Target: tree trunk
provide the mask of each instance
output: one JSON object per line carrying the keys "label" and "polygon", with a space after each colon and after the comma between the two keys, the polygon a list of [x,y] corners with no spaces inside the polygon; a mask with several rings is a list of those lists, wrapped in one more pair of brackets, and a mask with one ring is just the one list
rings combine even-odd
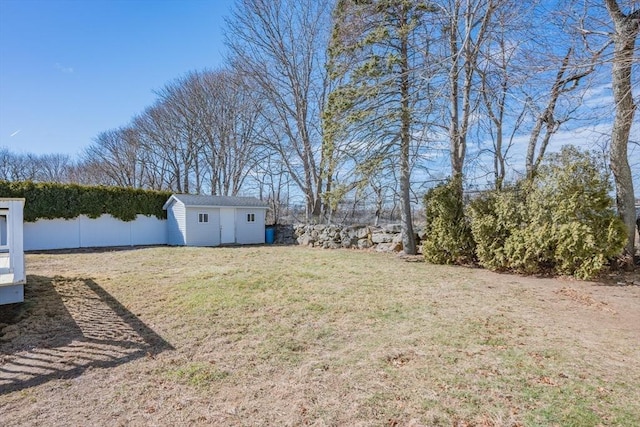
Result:
{"label": "tree trunk", "polygon": [[[403,249],[405,254],[416,255],[416,241],[412,223],[411,201],[410,194],[410,164],[409,159],[410,153],[411,131],[411,115],[409,101],[410,93],[408,53],[408,37],[406,34],[401,37],[400,52],[401,68],[402,72],[401,77],[401,102],[400,161],[401,218],[401,224]],[[401,29],[405,24],[406,14],[404,10],[401,16]]]}
{"label": "tree trunk", "polygon": [[635,107],[632,92],[632,81],[631,77],[635,43],[640,27],[640,9],[628,15],[623,14],[615,0],[604,0],[615,27],[614,44],[614,54],[612,68],[612,84],[616,111],[612,130],[610,159],[611,167],[615,180],[617,208],[620,216],[627,228],[627,243],[625,247],[625,253],[630,256],[629,260],[632,265],[635,252],[635,217],[633,180],[627,154],[630,131],[632,126]]}
{"label": "tree trunk", "polygon": [[459,125],[459,87],[458,83],[459,79],[459,56],[456,30],[458,25],[458,13],[457,8],[452,19],[449,37],[449,46],[452,59],[451,67],[449,72],[450,94],[450,124],[449,128],[450,148],[450,159],[452,176],[455,177],[462,174],[463,166],[462,159],[460,155],[461,143],[461,139]]}

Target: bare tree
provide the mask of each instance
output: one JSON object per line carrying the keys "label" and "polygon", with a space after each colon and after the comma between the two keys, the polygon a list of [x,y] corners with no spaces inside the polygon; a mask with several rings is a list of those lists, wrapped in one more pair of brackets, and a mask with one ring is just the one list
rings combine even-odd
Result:
{"label": "bare tree", "polygon": [[178,112],[166,103],[158,101],[155,105],[147,109],[139,116],[135,118],[132,124],[139,136],[139,143],[149,157],[149,167],[153,169],[153,174],[162,178],[162,188],[180,193],[189,193],[193,167],[196,154],[193,144],[183,137],[185,130],[181,127]]}
{"label": "bare tree", "polygon": [[201,73],[196,80],[192,81],[194,97],[198,102],[197,115],[199,126],[199,133],[202,139],[203,159],[208,165],[212,194],[238,195],[252,167],[257,162],[258,142],[258,125],[262,112],[262,105],[251,85],[234,69]]}
{"label": "bare tree", "polygon": [[281,158],[277,153],[267,150],[262,150],[259,157],[252,170],[252,180],[256,183],[259,194],[259,199],[268,201],[270,209],[268,213],[273,224],[278,224],[282,219],[285,209],[288,204],[290,180],[285,166]]}
{"label": "bare tree", "polygon": [[93,144],[86,148],[82,156],[82,163],[92,170],[92,176],[87,178],[92,180],[94,184],[112,185],[136,188],[143,187],[145,165],[141,161],[141,148],[134,128],[128,127],[101,132],[94,140]]}
{"label": "bare tree", "polygon": [[8,149],[4,147],[0,149],[0,180],[12,181],[20,179],[16,176],[15,171],[16,173],[15,167],[17,163],[21,162],[20,156],[13,153]]}
{"label": "bare tree", "polygon": [[[562,116],[558,116],[557,107],[560,97],[578,89],[579,82],[593,72],[601,54],[607,46],[605,45],[587,60],[577,64],[572,60],[574,49],[570,46],[562,59],[549,93],[546,106],[538,113],[530,135],[526,159],[526,171],[529,178],[533,177],[543,158],[551,138],[559,129],[562,124],[570,120],[571,116],[570,112],[577,110],[576,105]],[[540,136],[544,127],[544,136]]]}
{"label": "bare tree", "polygon": [[[181,177],[177,179],[176,184],[180,187],[179,191],[187,193],[192,192],[201,193],[203,182],[203,170],[199,153],[203,151],[203,146],[199,116],[201,109],[208,106],[198,102],[201,89],[199,82],[200,73],[192,72],[183,77],[175,79],[156,92],[159,97],[160,108],[158,112],[163,119],[164,123],[156,122],[156,126],[162,126],[167,133],[171,135],[170,139],[164,142],[170,146],[174,151],[174,170],[180,170]],[[162,144],[163,140],[153,139],[155,144]],[[167,149],[160,151],[168,155]]]}
{"label": "bare tree", "polygon": [[266,104],[262,114],[268,126],[262,134],[262,140],[280,154],[291,178],[305,196],[307,218],[318,217],[321,211],[321,196],[323,185],[323,175],[320,170],[322,133],[319,126],[326,85],[324,57],[329,30],[330,0],[239,0],[228,24],[227,42],[231,52],[232,65],[253,82],[253,86]]}
{"label": "bare tree", "polygon": [[488,33],[492,25],[495,12],[499,6],[500,0],[449,0],[443,2],[440,8],[444,36],[448,37],[448,46],[447,59],[448,65],[449,133],[452,176],[462,176],[467,148],[467,138],[471,122],[471,118],[478,106],[478,100],[474,100],[475,74],[478,68],[481,48],[488,41]]}
{"label": "bare tree", "polygon": [[612,129],[610,161],[612,171],[615,179],[618,211],[627,228],[627,243],[624,250],[630,257],[630,263],[633,263],[633,257],[635,253],[635,225],[636,215],[634,206],[635,202],[632,173],[629,165],[628,154],[629,137],[635,109],[632,91],[632,69],[636,39],[640,30],[640,8],[625,14],[616,0],[603,0],[614,25],[615,32],[612,36],[614,44],[614,55],[612,61],[612,82],[616,113]]}
{"label": "bare tree", "polygon": [[61,154],[50,154],[38,155],[30,153],[22,154],[12,152],[5,148],[0,148],[0,179],[11,181],[24,181],[28,180],[40,182],[55,182],[64,183],[70,181],[71,171],[74,166],[69,155]]}
{"label": "bare tree", "polygon": [[[566,10],[561,6],[551,9],[543,3],[526,3],[501,0],[493,12],[494,18],[480,51],[480,57],[477,62],[479,81],[473,85],[479,87],[482,101],[477,120],[487,131],[478,130],[478,138],[490,139],[493,146],[489,150],[493,155],[493,172],[496,188],[500,189],[507,172],[507,156],[517,138],[528,139],[525,156],[525,166],[527,177],[532,178],[543,159],[554,135],[569,122],[578,118],[591,121],[595,119],[593,112],[585,112],[583,96],[593,87],[594,74],[609,43],[600,41],[594,49],[579,28],[585,16]],[[540,25],[540,20],[544,20],[544,25]],[[480,162],[481,167],[488,166]],[[476,89],[471,92],[472,98]]]}
{"label": "bare tree", "polygon": [[36,157],[33,161],[35,164],[36,171],[34,180],[42,182],[53,182],[64,183],[69,181],[70,168],[72,167],[72,162],[70,156],[65,154],[45,154]]}
{"label": "bare tree", "polygon": [[486,120],[479,119],[479,123],[484,123],[492,146],[494,186],[497,190],[501,189],[507,173],[507,159],[516,135],[520,130],[526,115],[526,105],[521,105],[519,93],[527,79],[527,70],[531,68],[526,66],[526,38],[531,36],[531,26],[529,22],[532,7],[529,3],[505,2],[494,11],[494,23],[487,35],[487,42],[482,45],[477,63],[477,72],[479,79],[479,89],[482,102],[480,111]]}
{"label": "bare tree", "polygon": [[253,90],[238,73],[232,70],[191,72],[170,82],[156,92],[159,98],[155,104],[133,119],[129,126],[100,133],[84,154],[82,162],[74,172],[76,179],[83,179],[93,183],[167,190],[186,193],[190,192],[235,195],[240,192],[254,162],[257,143],[256,126],[262,107]]}

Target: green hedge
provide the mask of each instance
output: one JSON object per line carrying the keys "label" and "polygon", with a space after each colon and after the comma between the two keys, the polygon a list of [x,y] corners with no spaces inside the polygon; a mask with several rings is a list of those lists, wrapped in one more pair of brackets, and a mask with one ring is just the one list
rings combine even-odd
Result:
{"label": "green hedge", "polygon": [[470,207],[471,225],[478,258],[481,265],[492,270],[508,270],[528,274],[549,273],[571,275],[581,279],[594,278],[604,269],[609,261],[622,253],[626,234],[624,225],[612,209],[613,201],[609,195],[611,186],[596,158],[569,145],[559,153],[549,155],[533,182],[522,182],[515,188],[487,193],[472,202]]}
{"label": "green hedge", "polygon": [[424,257],[427,262],[438,264],[465,264],[473,261],[475,246],[468,218],[465,213],[463,198],[461,177],[451,179],[429,190],[424,198],[426,214],[426,223],[425,227],[426,237],[422,243]]}
{"label": "green hedge", "polygon": [[53,219],[58,218],[71,219],[83,214],[94,219],[106,213],[124,221],[133,221],[138,214],[152,216],[162,219],[166,218],[166,212],[161,208],[172,193],[126,188],[98,186],[84,186],[72,184],[17,182],[0,181],[0,197],[25,198],[24,219],[28,222],[33,222],[39,219]]}

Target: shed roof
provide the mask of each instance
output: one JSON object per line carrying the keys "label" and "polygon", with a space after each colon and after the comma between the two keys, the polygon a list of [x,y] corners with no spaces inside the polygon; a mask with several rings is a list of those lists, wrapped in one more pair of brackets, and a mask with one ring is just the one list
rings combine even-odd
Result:
{"label": "shed roof", "polygon": [[268,203],[253,197],[221,196],[201,195],[173,194],[164,205],[162,209],[167,209],[173,200],[179,201],[188,207],[192,206],[205,207],[243,207],[268,208]]}

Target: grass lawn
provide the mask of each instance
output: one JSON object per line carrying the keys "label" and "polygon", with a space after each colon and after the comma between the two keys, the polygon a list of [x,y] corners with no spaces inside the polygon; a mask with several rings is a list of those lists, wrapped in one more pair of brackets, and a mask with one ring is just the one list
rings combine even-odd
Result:
{"label": "grass lawn", "polygon": [[477,269],[433,265],[374,252],[273,246],[232,248],[146,248],[127,250],[27,255],[26,304],[0,309],[0,416],[3,425],[178,425],[521,426],[559,426],[640,425],[640,287],[570,280],[501,275]]}

